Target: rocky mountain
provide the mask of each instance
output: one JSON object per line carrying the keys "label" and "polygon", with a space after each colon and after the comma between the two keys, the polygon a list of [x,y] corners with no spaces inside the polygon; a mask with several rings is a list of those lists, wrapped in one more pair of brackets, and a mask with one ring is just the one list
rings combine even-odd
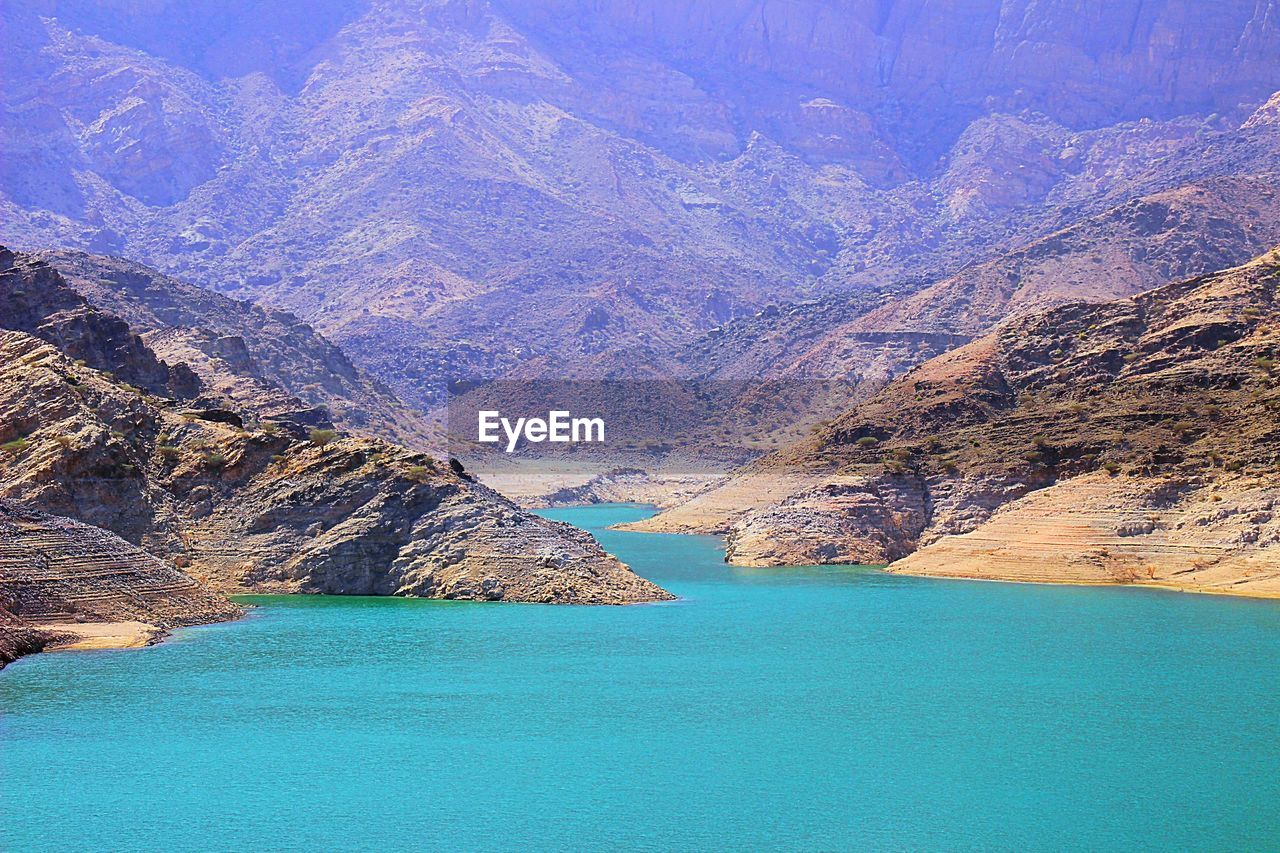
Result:
{"label": "rocky mountain", "polygon": [[[579,529],[533,516],[430,455],[376,439],[315,427],[292,411],[277,415],[241,408],[209,392],[196,372],[161,360],[124,320],[90,302],[44,259],[5,251],[0,252],[0,493],[7,550],[0,551],[0,607],[6,611],[5,644],[15,650],[41,643],[42,633],[83,634],[73,623],[132,622],[156,630],[235,614],[233,608],[209,590],[411,595],[463,599],[616,604],[670,598],[666,592],[635,575]],[[206,303],[186,304],[183,289],[167,291],[164,279],[144,277],[146,298],[125,281],[113,297],[144,317],[151,311],[187,330],[181,317],[204,316]],[[226,365],[213,375],[243,382]],[[295,371],[316,370],[304,360]],[[93,287],[110,287],[108,276]]]}
{"label": "rocky mountain", "polygon": [[550,372],[604,355],[612,363],[664,363],[707,331],[766,307],[915,289],[1142,196],[1221,176],[1276,172],[1275,127],[1258,107],[1280,86],[1280,26],[1271,3],[1081,2],[877,3],[644,2],[381,0],[317,3],[303,16],[276,0],[189,4],[41,0],[5,6],[0,133],[0,238],[31,248],[53,245],[131,256],[179,278],[290,309],[416,406],[437,403],[444,379]]}
{"label": "rocky mountain", "polygon": [[677,371],[701,378],[782,377],[799,380],[833,376],[874,389],[906,369],[982,334],[1004,318],[1074,301],[1106,301],[1245,262],[1280,241],[1280,200],[1275,173],[1212,177],[1129,201],[911,292],[872,291],[791,305],[771,306],[754,317],[731,321],[684,348],[671,361]]}
{"label": "rocky mountain", "polygon": [[[731,72],[751,77],[751,93],[737,89],[734,104],[776,132],[846,134],[846,138],[827,142],[826,153],[847,152],[860,142],[849,131],[885,138],[892,147],[909,134],[924,154],[941,133],[920,134],[920,122],[957,131],[980,112],[1013,112],[1031,106],[1061,124],[1105,124],[1121,118],[1160,117],[1228,109],[1274,81],[1277,40],[1271,3],[1234,2],[1210,5],[1176,1],[1090,5],[1064,1],[1005,0],[965,4],[906,1],[863,4],[810,0],[781,4],[744,0],[708,4],[687,0],[542,0],[501,2],[503,9],[526,28],[543,34],[557,59],[607,58],[612,52],[651,54],[681,68],[721,97],[733,97]],[[823,111],[785,102],[796,89],[820,92],[834,101]]]}
{"label": "rocky mountain", "polygon": [[1205,591],[1257,594],[1280,593],[1277,469],[1280,443],[1280,256],[1280,249],[1243,266],[1100,304],[1074,303],[1008,320],[990,334],[913,369],[809,439],[759,462],[723,486],[649,522],[650,529],[721,529],[729,533],[729,560],[742,564],[889,563],[889,570],[934,575],[1052,581],[1151,583]]}
{"label": "rocky mountain", "polygon": [[168,363],[187,365],[201,378],[205,391],[258,418],[309,417],[316,426],[332,426],[425,450],[439,450],[439,432],[419,413],[403,405],[386,386],[357,369],[340,349],[288,312],[264,308],[173,279],[144,266],[126,260],[71,251],[46,251],[32,255],[60,272],[62,280],[94,306],[124,320],[141,337],[147,348]]}
{"label": "rocky mountain", "polygon": [[[1075,301],[1106,301],[1244,262],[1280,241],[1280,205],[1273,174],[1211,178],[1130,201],[915,291],[867,290],[798,303],[769,305],[753,316],[731,320],[651,366],[655,373],[687,377],[726,398],[716,414],[721,420],[754,425],[752,446],[765,452],[804,436],[811,428],[871,396],[904,371],[980,336],[1004,319]],[[607,375],[620,369],[619,359],[603,356],[575,369]],[[704,486],[730,470],[705,466]],[[688,497],[674,492],[657,504],[667,507]],[[708,460],[713,456],[703,442],[696,443]],[[711,420],[704,418],[706,437],[712,436]],[[599,494],[617,494],[618,482]],[[658,465],[638,464],[654,474]]]}

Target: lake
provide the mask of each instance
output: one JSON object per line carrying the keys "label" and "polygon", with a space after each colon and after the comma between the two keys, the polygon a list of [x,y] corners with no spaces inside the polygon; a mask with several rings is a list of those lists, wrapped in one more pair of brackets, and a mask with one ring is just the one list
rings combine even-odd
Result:
{"label": "lake", "polygon": [[1136,589],[1025,585],[905,578],[857,567],[744,569],[726,566],[715,538],[608,531],[608,525],[645,516],[646,507],[613,505],[545,513],[584,526],[640,573],[682,596],[677,603],[615,608],[321,597],[251,597],[257,609],[242,622],[179,631],[169,642],[145,650],[36,655],[0,671],[0,850],[295,849],[920,849],[1278,849],[1280,833],[1280,603]]}

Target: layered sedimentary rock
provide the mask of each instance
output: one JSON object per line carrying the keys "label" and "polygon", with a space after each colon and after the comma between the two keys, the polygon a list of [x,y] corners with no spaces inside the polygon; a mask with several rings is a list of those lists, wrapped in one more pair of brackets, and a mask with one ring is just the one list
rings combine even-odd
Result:
{"label": "layered sedimentary rock", "polygon": [[[230,409],[191,408],[191,402],[149,394],[85,363],[71,360],[51,344],[21,330],[0,332],[0,496],[104,528],[222,590],[392,594],[573,603],[622,603],[668,599],[668,593],[636,576],[586,534],[569,526],[536,517],[433,458],[371,437],[343,437],[333,429],[311,429],[290,417],[253,416]],[[0,295],[36,274],[50,293],[67,286],[45,266],[22,259],[0,275]]]}
{"label": "layered sedimentary rock", "polygon": [[241,609],[172,566],[104,530],[70,519],[53,516],[7,501],[0,501],[0,603],[10,616],[48,633],[73,632],[77,623],[143,622],[158,632],[174,627],[234,619],[242,613]]}
{"label": "layered sedimentary rock", "polygon": [[1082,583],[1150,583],[1197,591],[1280,597],[1280,493],[1267,478],[1229,478],[1216,482],[1174,476],[1130,481],[1103,473],[1074,478],[1030,493],[1004,507],[970,532],[939,538],[891,566],[891,571],[920,575]]}
{"label": "layered sedimentary rock", "polygon": [[[572,526],[532,516],[496,493],[454,476],[430,459],[414,457],[388,445],[349,440],[321,448],[300,449],[238,482],[224,499],[195,507],[195,518],[184,525],[182,558],[194,573],[222,589],[526,601],[613,604],[670,597],[602,551],[590,535]],[[239,466],[253,466],[249,447],[239,454],[234,448],[224,476],[237,478]]]}
{"label": "layered sedimentary rock", "polygon": [[[1156,583],[1184,588],[1257,594],[1280,594],[1277,468],[1280,463],[1280,337],[1280,255],[1274,252],[1244,266],[1099,305],[1076,304],[1009,320],[988,336],[921,365],[805,442],[759,462],[720,490],[738,493],[738,501],[719,501],[713,491],[658,518],[653,525],[728,530],[730,559],[747,565],[853,561],[891,564],[889,570],[941,575],[1039,580]],[[770,481],[789,484],[781,497],[751,488]]]}

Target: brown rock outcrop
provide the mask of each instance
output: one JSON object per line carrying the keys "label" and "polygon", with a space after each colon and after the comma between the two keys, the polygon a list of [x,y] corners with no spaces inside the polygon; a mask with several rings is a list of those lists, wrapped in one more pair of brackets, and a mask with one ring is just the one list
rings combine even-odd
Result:
{"label": "brown rock outcrop", "polygon": [[17,656],[71,640],[81,623],[141,623],[154,639],[170,628],[238,618],[243,610],[170,565],[102,529],[0,500],[0,666]]}
{"label": "brown rock outcrop", "polygon": [[[97,525],[227,591],[275,591],[413,595],[570,603],[622,603],[668,599],[671,595],[635,575],[580,530],[528,514],[504,498],[428,456],[368,437],[343,438],[333,429],[309,429],[296,412],[252,418],[227,408],[195,407],[146,393],[83,361],[71,361],[54,345],[23,331],[0,331],[0,496]],[[41,282],[45,293],[65,298],[65,281],[46,265],[13,255],[0,278],[0,298],[22,299],[23,288]],[[161,364],[120,319],[97,310],[73,292],[75,311],[102,318],[125,347],[112,350],[125,370],[132,354],[145,364]],[[181,303],[182,290],[165,291],[167,299]],[[169,306],[170,313],[197,309]],[[231,375],[231,360],[220,369]]]}
{"label": "brown rock outcrop", "polygon": [[297,438],[269,422],[251,431],[237,425],[168,411],[67,360],[51,347],[21,333],[0,333],[0,405],[7,444],[0,459],[0,494],[90,521],[183,566],[224,591],[271,591],[423,595],[440,597],[594,603],[662,600],[670,595],[635,575],[578,529],[532,516],[500,496],[427,457],[374,439]]}
{"label": "brown rock outcrop", "polygon": [[591,604],[610,604],[662,600],[670,596],[600,549],[591,535],[569,525],[532,516],[495,492],[456,476],[444,466],[386,444],[350,439],[326,446],[290,448],[281,460],[262,466],[252,460],[255,449],[233,447],[225,475],[235,483],[211,488],[208,514],[197,506],[194,518],[183,523],[183,556],[193,572],[221,590],[377,595],[404,595],[441,598]]}
{"label": "brown rock outcrop", "polygon": [[[1277,467],[1280,463],[1280,296],[1280,253],[1273,252],[1247,265],[1099,305],[1073,304],[1007,321],[986,337],[922,364],[803,443],[759,462],[736,479],[738,491],[773,474],[792,482],[786,497],[769,496],[714,521],[728,530],[731,560],[766,564],[895,560],[889,570],[935,575],[1106,583],[1154,583],[1188,589],[1249,594],[1280,594]],[[674,526],[713,502],[713,492],[652,522]]]}

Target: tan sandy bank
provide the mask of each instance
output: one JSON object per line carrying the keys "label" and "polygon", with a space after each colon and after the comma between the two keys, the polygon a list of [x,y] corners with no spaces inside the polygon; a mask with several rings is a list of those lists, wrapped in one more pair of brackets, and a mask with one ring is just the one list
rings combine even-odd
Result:
{"label": "tan sandy bank", "polygon": [[153,644],[163,637],[165,632],[157,626],[138,621],[121,621],[94,623],[62,623],[35,625],[36,628],[71,638],[51,646],[48,650],[93,650],[138,648]]}

